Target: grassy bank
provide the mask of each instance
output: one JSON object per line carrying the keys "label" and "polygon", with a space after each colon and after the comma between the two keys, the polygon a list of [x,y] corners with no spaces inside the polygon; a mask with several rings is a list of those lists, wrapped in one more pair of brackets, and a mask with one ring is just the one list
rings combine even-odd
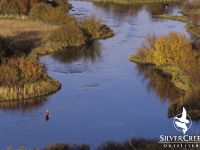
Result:
{"label": "grassy bank", "polygon": [[[85,46],[94,40],[107,38],[114,35],[113,31],[102,23],[96,16],[89,16],[80,20],[78,20],[73,16],[66,12],[69,8],[70,5],[64,1],[60,0],[58,4],[46,3],[42,0],[35,3],[25,12],[21,12],[26,5],[23,5],[25,1],[21,0],[23,2],[17,3],[11,0],[3,0],[0,4],[0,71],[3,73],[0,77],[0,101],[4,101],[11,100],[31,98],[50,94],[57,91],[61,86],[60,82],[51,78],[47,75],[45,66],[40,63],[38,59],[39,56],[59,51],[65,48],[80,47]],[[11,7],[15,8],[15,11],[9,11]],[[20,4],[21,7],[17,6]]]}
{"label": "grassy bank", "polygon": [[12,87],[6,86],[1,86],[0,89],[0,102],[2,101],[17,100],[24,99],[28,99],[30,98],[42,96],[51,94],[55,92],[61,88],[61,86],[60,82],[53,79],[47,76],[39,80],[34,82],[28,83],[26,83],[21,86],[10,86]]}
{"label": "grassy bank", "polygon": [[165,14],[157,16],[160,18],[167,19],[175,20],[183,22],[185,22],[185,23],[189,21],[188,17],[186,16],[176,16],[168,14]]}

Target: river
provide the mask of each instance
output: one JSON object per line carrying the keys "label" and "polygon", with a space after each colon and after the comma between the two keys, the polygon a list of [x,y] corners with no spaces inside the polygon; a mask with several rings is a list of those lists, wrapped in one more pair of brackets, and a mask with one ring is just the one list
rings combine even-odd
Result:
{"label": "river", "polygon": [[[90,2],[71,1],[74,8],[70,12],[78,17],[91,14],[95,14],[101,18],[105,24],[113,29],[115,36],[108,39],[95,41],[93,44],[86,48],[74,50],[66,50],[53,54],[41,57],[41,62],[46,64],[49,75],[58,80],[62,83],[62,89],[56,93],[50,96],[34,100],[3,103],[0,104],[0,149],[5,148],[9,145],[16,147],[23,145],[28,148],[39,147],[43,147],[47,144],[62,142],[77,143],[75,144],[84,143],[88,144],[93,148],[107,140],[121,141],[136,137],[159,139],[159,135],[164,135],[180,134],[174,129],[172,119],[168,117],[168,106],[170,101],[177,97],[174,87],[169,83],[161,84],[165,81],[157,77],[144,73],[141,68],[128,60],[129,55],[133,54],[140,47],[146,36],[153,33],[157,35],[165,35],[172,31],[185,33],[189,38],[190,36],[184,29],[185,24],[180,22],[155,18],[156,14],[168,13],[179,14],[180,9],[177,4],[144,6],[142,5],[124,6],[105,4],[97,4]],[[200,126],[198,122],[193,122],[192,129],[187,133],[197,133]],[[47,109],[50,113],[50,121],[44,120],[44,113]],[[160,87],[154,84],[160,84]]]}

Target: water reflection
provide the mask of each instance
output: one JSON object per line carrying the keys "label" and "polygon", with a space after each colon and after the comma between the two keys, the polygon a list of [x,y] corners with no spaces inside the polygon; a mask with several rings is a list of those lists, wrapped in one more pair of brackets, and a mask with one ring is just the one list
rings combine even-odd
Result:
{"label": "water reflection", "polygon": [[147,7],[145,7],[147,11],[152,17],[163,14],[171,14],[173,11],[173,9],[176,5],[172,3],[168,4],[170,3],[151,3],[153,4],[148,4],[144,5]]}
{"label": "water reflection", "polygon": [[38,98],[28,99],[23,100],[13,101],[1,102],[0,105],[0,109],[4,111],[20,111],[24,113],[28,111],[34,110],[39,108],[42,107],[47,100],[47,97],[42,97]]}
{"label": "water reflection", "polygon": [[93,2],[94,6],[99,8],[104,9],[105,12],[109,14],[111,13],[116,17],[122,21],[123,19],[124,21],[127,16],[128,15],[134,17],[132,16],[137,16],[138,12],[139,13],[144,7],[148,13],[152,16],[154,16],[169,13],[171,14],[175,8],[180,7],[181,5],[181,3],[160,3],[142,4],[121,4],[111,3],[97,2]]}
{"label": "water reflection", "polygon": [[140,12],[143,7],[143,5],[139,4],[131,4],[133,5],[125,4],[121,5],[123,4],[110,3],[98,2],[93,2],[94,6],[98,8],[103,9],[103,11],[109,15],[110,14],[112,14],[116,19],[117,20],[122,23],[124,21],[130,16],[134,17],[135,15],[136,17],[139,12]]}
{"label": "water reflection", "polygon": [[80,48],[67,49],[59,52],[52,55],[53,59],[55,59],[62,63],[64,63],[66,64],[81,60],[88,61],[95,63],[99,57],[100,59],[101,57],[101,44],[97,41],[95,41],[90,44],[90,45],[86,47]]}
{"label": "water reflection", "polygon": [[182,92],[176,88],[175,87],[170,81],[171,77],[167,76],[169,75],[164,74],[160,71],[155,69],[153,66],[149,66],[145,65],[137,64],[136,67],[137,70],[140,77],[141,75],[142,79],[142,80],[147,82],[147,90],[149,91],[153,91],[159,98],[162,101],[168,100],[168,101],[172,102],[180,98],[183,93],[184,92]]}
{"label": "water reflection", "polygon": [[143,65],[137,64],[136,67],[140,76],[142,76],[142,79],[147,82],[147,88],[149,91],[153,91],[159,97],[161,101],[166,101],[167,99],[169,103],[168,106],[168,117],[170,118],[175,116],[182,111],[182,108],[185,107],[187,111],[187,112],[191,117],[194,120],[199,120],[200,118],[200,107],[199,96],[197,96],[193,93],[194,96],[191,96],[190,99],[185,99],[184,97],[184,93],[176,88],[170,81],[170,77],[169,76],[162,73],[161,71],[157,70],[152,66]]}

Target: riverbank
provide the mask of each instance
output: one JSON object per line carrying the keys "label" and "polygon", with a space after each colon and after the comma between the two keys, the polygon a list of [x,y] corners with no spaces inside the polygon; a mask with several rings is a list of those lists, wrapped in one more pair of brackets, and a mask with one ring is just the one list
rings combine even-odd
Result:
{"label": "riverbank", "polygon": [[181,14],[182,12],[182,16],[176,16],[168,14],[159,15],[158,17],[160,18],[167,19],[175,20],[180,21],[186,23],[187,23],[185,27],[186,30],[194,36],[198,38],[200,38],[200,28],[199,24],[194,24],[190,18],[192,16],[197,15],[195,16],[200,16],[200,2],[196,0],[195,0],[188,2],[189,1],[184,2],[182,7]]}
{"label": "riverbank", "polygon": [[[182,106],[186,107],[189,113],[193,113],[192,118],[195,119],[199,118],[198,113],[194,115],[193,107],[195,111],[200,109],[198,105],[193,105],[190,101],[199,100],[199,84],[200,86],[199,77],[200,72],[199,67],[199,62],[200,62],[199,58],[200,54],[198,50],[193,49],[192,45],[189,40],[183,34],[179,33],[170,33],[166,36],[157,37],[153,35],[148,37],[136,54],[130,56],[129,60],[139,64],[147,65],[152,66],[156,69],[160,71],[170,77],[171,83],[177,88],[184,91],[184,96],[181,97],[181,100],[177,100],[174,104],[177,104],[173,107],[171,107],[169,112],[171,115],[180,110]],[[194,112],[199,112],[198,110]]]}
{"label": "riverbank", "polygon": [[199,38],[200,38],[200,27],[199,25],[195,25],[190,22],[192,21],[190,21],[188,16],[183,16],[185,15],[181,16],[177,16],[166,14],[162,15],[157,16],[160,18],[173,20],[180,21],[186,23],[186,24],[185,28],[187,32],[191,33],[194,37]]}
{"label": "riverbank", "polygon": [[53,79],[47,75],[45,67],[39,61],[39,56],[56,52],[65,48],[79,47],[86,46],[94,40],[107,38],[114,35],[113,31],[109,28],[101,23],[101,20],[94,16],[89,16],[80,20],[78,20],[73,16],[66,12],[66,7],[63,8],[63,5],[55,7],[44,3],[39,3],[34,5],[30,11],[29,9],[29,14],[21,17],[18,15],[2,15],[0,18],[0,45],[1,49],[0,60],[0,69],[3,73],[0,79],[1,84],[0,89],[0,101],[14,100],[32,98],[50,94],[55,92],[61,88],[61,83],[58,81]]}

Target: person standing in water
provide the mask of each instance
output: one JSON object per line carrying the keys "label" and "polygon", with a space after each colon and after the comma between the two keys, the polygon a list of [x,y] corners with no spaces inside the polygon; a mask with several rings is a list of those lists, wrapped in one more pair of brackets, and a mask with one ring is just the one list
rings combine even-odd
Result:
{"label": "person standing in water", "polygon": [[49,111],[47,110],[46,109],[45,116],[46,121],[50,120],[49,119]]}

